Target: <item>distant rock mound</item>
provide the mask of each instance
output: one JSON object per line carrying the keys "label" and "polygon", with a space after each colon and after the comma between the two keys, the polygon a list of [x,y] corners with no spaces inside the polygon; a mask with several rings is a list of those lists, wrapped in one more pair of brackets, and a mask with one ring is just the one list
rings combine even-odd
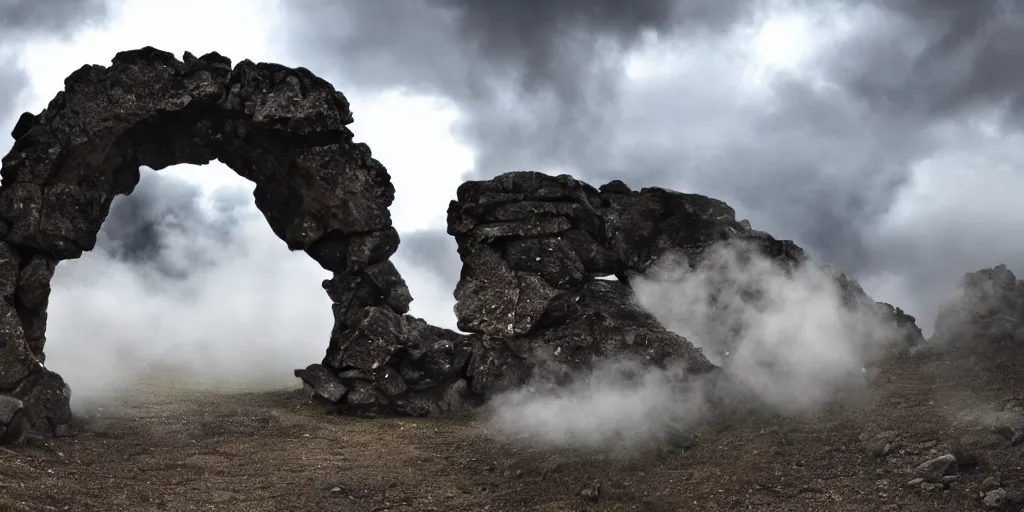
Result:
{"label": "distant rock mound", "polygon": [[941,307],[936,319],[934,335],[931,340],[934,345],[949,350],[967,350],[974,353],[981,353],[995,350],[1001,352],[1011,348],[1024,349],[1024,281],[1019,280],[1006,265],[1002,265],[966,274],[960,281],[957,294]]}
{"label": "distant rock mound", "polygon": [[[292,250],[303,250],[334,276],[325,286],[333,300],[340,333],[355,320],[386,309],[392,316],[407,312],[411,298],[403,280],[389,260],[400,242],[388,212],[395,193],[386,169],[372,157],[369,147],[356,141],[347,126],[354,121],[346,98],[329,84],[306,69],[243,60],[233,67],[230,60],[214,52],[197,58],[187,52],[181,61],[171,54],[150,47],[116,54],[110,67],[86,65],[67,77],[64,87],[40,114],[23,113],[13,130],[14,145],[3,161],[0,195],[0,363],[0,393],[20,399],[24,418],[34,430],[54,433],[70,422],[70,387],[43,364],[50,281],[57,263],[93,249],[114,197],[132,192],[139,181],[141,164],[157,169],[181,163],[204,164],[216,158],[256,185],[253,198],[274,232]],[[330,344],[337,348],[341,333]]]}

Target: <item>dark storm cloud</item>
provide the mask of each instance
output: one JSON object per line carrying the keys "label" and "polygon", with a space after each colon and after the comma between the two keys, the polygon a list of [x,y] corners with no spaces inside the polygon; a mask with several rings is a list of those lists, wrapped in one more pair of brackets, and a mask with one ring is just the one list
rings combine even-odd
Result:
{"label": "dark storm cloud", "polygon": [[9,137],[15,119],[22,111],[17,104],[28,82],[27,77],[14,58],[19,44],[36,37],[66,37],[89,22],[101,20],[108,14],[106,0],[0,0],[0,121],[5,127],[0,144],[0,153],[5,153],[12,142]]}
{"label": "dark storm cloud", "polygon": [[[461,133],[479,153],[474,178],[517,169],[564,170],[596,183],[619,177],[636,186],[663,185],[722,197],[768,232],[791,238],[864,278],[887,272],[905,275],[909,289],[926,296],[930,281],[955,282],[959,274],[982,262],[1024,257],[979,247],[969,256],[952,255],[942,264],[929,264],[916,253],[889,245],[914,246],[914,239],[934,240],[942,225],[924,222],[893,237],[872,233],[893,209],[921,162],[958,147],[948,126],[972,122],[987,111],[999,111],[1002,130],[1019,131],[1024,72],[1019,63],[1024,47],[1024,3],[994,0],[848,0],[833,2],[656,2],[527,2],[435,1],[326,3],[311,0],[292,10],[296,44],[316,68],[336,68],[343,79],[361,87],[402,87],[452,97],[465,113]],[[820,23],[837,27],[818,34],[817,51],[795,70],[776,72],[756,99],[741,84],[748,79],[737,62],[736,30],[769,11],[797,7]],[[654,38],[676,42],[682,65],[640,85],[624,83],[624,52]]]}
{"label": "dark storm cloud", "polygon": [[[12,58],[0,57],[0,122],[4,122],[5,133],[3,137],[10,139],[9,133],[13,127],[11,114],[18,110],[18,100],[27,84],[27,79],[22,70],[17,67]],[[6,148],[7,144],[0,143],[0,149]]]}
{"label": "dark storm cloud", "polygon": [[918,0],[914,1],[874,2],[874,8],[886,10],[894,16],[890,21],[852,41],[848,53],[856,58],[841,62],[837,60],[831,63],[832,72],[852,90],[871,101],[873,105],[924,116],[952,115],[996,101],[1007,101],[1019,110],[1021,99],[1020,81],[1024,76],[1024,70],[1013,64],[1018,61],[1024,39],[1024,6],[1018,2],[1002,0],[984,0],[973,2],[950,0]]}
{"label": "dark storm cloud", "polygon": [[319,69],[344,61],[338,68],[341,80],[357,80],[360,86],[398,85],[453,97],[471,113],[459,131],[479,149],[477,175],[494,175],[515,168],[576,164],[581,154],[597,153],[606,142],[608,125],[613,119],[623,52],[648,37],[682,26],[699,35],[724,27],[748,12],[749,2],[640,0],[635,2],[573,0],[554,2],[535,0],[520,2],[453,0],[419,0],[403,2],[329,2],[325,0],[305,0],[292,9],[296,47],[320,49]]}
{"label": "dark storm cloud", "polygon": [[36,31],[57,33],[74,30],[81,27],[84,23],[101,19],[107,14],[107,0],[1,0],[0,5],[0,28],[4,32],[3,38],[15,37]]}
{"label": "dark storm cloud", "polygon": [[97,250],[113,258],[139,268],[147,268],[162,277],[181,279],[198,270],[225,263],[220,259],[237,255],[238,247],[245,244],[236,239],[242,222],[249,221],[252,199],[243,189],[223,188],[210,195],[211,207],[205,209],[201,201],[206,195],[198,185],[147,170],[142,172],[140,182],[130,195],[116,197],[97,237]]}

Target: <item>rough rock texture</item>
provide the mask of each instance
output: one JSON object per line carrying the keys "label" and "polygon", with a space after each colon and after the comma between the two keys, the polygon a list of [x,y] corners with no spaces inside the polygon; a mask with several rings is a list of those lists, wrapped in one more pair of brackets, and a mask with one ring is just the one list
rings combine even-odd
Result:
{"label": "rough rock texture", "polygon": [[960,282],[958,293],[941,308],[936,318],[935,331],[931,341],[937,346],[954,351],[964,349],[977,353],[989,351],[1003,352],[1007,349],[1024,349],[1024,281],[1020,281],[1006,265],[999,265],[993,268],[985,269],[965,275]]}
{"label": "rough rock texture", "polygon": [[883,302],[877,302],[870,298],[857,282],[837,269],[829,267],[838,284],[844,304],[849,308],[858,309],[864,317],[883,328],[876,333],[888,339],[877,340],[873,345],[881,350],[875,354],[865,354],[870,358],[881,357],[883,353],[904,352],[921,346],[926,342],[923,334],[914,317],[908,314],[900,308],[891,304]]}
{"label": "rough rock texture", "polygon": [[23,402],[13,397],[4,395],[0,395],[0,445],[12,443],[21,439],[24,420],[23,417]]}
{"label": "rough rock texture", "polygon": [[324,284],[334,302],[339,326],[327,359],[336,360],[344,328],[364,317],[362,308],[396,316],[407,311],[411,299],[402,278],[388,260],[400,242],[387,211],[395,195],[388,173],[364,144],[354,142],[347,125],[354,121],[345,97],[306,69],[243,61],[232,67],[230,60],[215,53],[197,58],[187,53],[182,62],[167,52],[145,48],[116,54],[110,67],[87,65],[67,77],[64,88],[39,115],[23,114],[12,133],[16,143],[3,161],[0,201],[0,378],[0,392],[23,400],[25,416],[34,429],[53,432],[70,421],[69,389],[60,377],[42,367],[47,305],[54,268],[59,261],[78,257],[95,246],[97,233],[116,195],[130,193],[138,183],[141,164],[157,169],[180,163],[204,164],[216,158],[256,184],[255,201],[274,231],[293,250],[304,250],[335,277]]}
{"label": "rough rock texture", "polygon": [[[448,232],[456,238],[464,268],[456,292],[458,326],[469,335],[442,329],[406,314],[413,298],[390,258],[400,243],[388,210],[395,192],[386,170],[345,126],[354,121],[345,97],[305,69],[242,61],[235,66],[216,53],[179,60],[165,52],[148,48],[118,54],[110,67],[85,66],[67,78],[65,87],[41,114],[23,114],[13,131],[15,146],[3,160],[0,215],[0,395],[18,399],[18,417],[34,429],[56,434],[71,421],[69,389],[60,376],[44,368],[46,311],[55,264],[91,250],[115,195],[130,193],[138,183],[140,164],[157,169],[180,163],[203,164],[216,158],[255,183],[254,200],[274,231],[293,250],[303,250],[334,275],[322,285],[332,301],[335,323],[323,361],[295,371],[314,395],[347,413],[429,415],[453,413],[529,381],[563,382],[603,358],[629,358],[657,366],[676,365],[691,375],[715,371],[716,367],[686,339],[667,330],[637,303],[628,282],[671,251],[697,265],[715,243],[736,239],[787,268],[807,261],[800,247],[751,229],[723,201],[655,188],[633,191],[617,180],[598,189],[569,177],[520,172],[462,184],[448,210]],[[887,305],[878,309],[906,328],[913,339],[914,319]],[[873,304],[854,282],[839,275],[850,301]]]}
{"label": "rough rock texture", "polygon": [[[731,212],[723,203],[713,200],[687,202],[685,195],[664,191],[641,194],[629,193],[621,183],[611,192],[603,192],[568,176],[551,176],[530,172],[504,174],[488,181],[471,181],[460,186],[448,212],[448,233],[455,236],[464,267],[455,292],[458,328],[478,334],[469,368],[473,391],[486,396],[524,383],[531,376],[545,375],[557,382],[604,357],[633,357],[660,366],[676,361],[692,373],[705,373],[715,368],[689,341],[664,329],[652,315],[638,305],[626,281],[628,272],[641,272],[667,249],[679,249],[697,255],[716,240],[729,236],[728,227],[717,221]],[[607,275],[621,276],[619,281],[596,280]]]}
{"label": "rough rock texture", "polygon": [[[810,262],[798,245],[749,228],[749,223],[736,220],[734,210],[721,200],[649,187],[635,192],[618,180],[597,188],[569,177],[526,172],[504,174],[489,181],[467,182],[458,188],[458,200],[451,203],[448,214],[449,233],[455,235],[464,267],[455,293],[458,328],[480,335],[471,368],[474,391],[486,395],[525,381],[527,375],[550,374],[555,380],[607,356],[631,356],[662,367],[675,360],[691,373],[705,373],[714,368],[703,353],[682,337],[667,331],[634,301],[628,282],[634,276],[646,274],[666,254],[681,255],[693,269],[702,264],[714,245],[734,244],[743,260],[756,253],[765,256],[786,273]],[[872,301],[856,282],[840,272],[833,273],[846,306],[860,309],[895,327],[886,343],[908,347],[924,341],[914,319],[896,307]],[[617,281],[596,279],[616,275]]]}

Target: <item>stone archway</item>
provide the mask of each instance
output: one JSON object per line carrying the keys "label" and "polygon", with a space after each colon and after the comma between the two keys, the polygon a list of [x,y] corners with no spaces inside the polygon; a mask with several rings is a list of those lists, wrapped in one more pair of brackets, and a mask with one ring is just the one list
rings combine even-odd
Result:
{"label": "stone archway", "polygon": [[[256,184],[254,200],[274,231],[293,250],[303,250],[334,276],[322,284],[331,300],[335,323],[323,361],[295,371],[313,392],[345,412],[381,412],[419,416],[451,412],[537,378],[556,385],[605,358],[627,356],[658,367],[678,362],[690,375],[717,370],[690,341],[667,330],[634,299],[628,276],[643,273],[668,251],[681,252],[694,264],[716,243],[736,239],[786,266],[807,261],[797,245],[749,228],[724,201],[652,187],[636,191],[617,180],[597,188],[569,177],[519,171],[461,185],[448,209],[448,233],[456,238],[464,269],[455,292],[460,334],[407,315],[412,299],[402,277],[389,259],[400,243],[388,211],[396,193],[386,170],[346,126],[354,121],[345,96],[306,69],[243,61],[235,65],[216,53],[178,58],[150,47],[117,54],[110,67],[86,66],[66,78],[65,87],[39,115],[23,114],[12,133],[15,141],[0,174],[0,444],[23,422],[40,431],[55,433],[71,421],[69,386],[43,365],[50,280],[57,263],[91,250],[115,195],[130,193],[138,183],[140,164],[159,169],[175,164],[204,164],[217,159]],[[874,304],[855,283],[839,275],[845,302],[876,308],[912,344],[921,338],[912,318],[892,306]],[[597,279],[617,275],[617,282]]]}
{"label": "stone archway", "polygon": [[714,368],[687,340],[669,332],[632,300],[627,283],[595,283],[594,276],[637,268],[636,255],[602,231],[615,224],[614,194],[625,193],[626,202],[661,197],[612,188],[602,192],[568,177],[513,172],[490,181],[464,183],[449,211],[449,233],[458,240],[465,271],[456,292],[459,324],[469,335],[438,328],[407,314],[412,299],[402,277],[389,259],[400,243],[388,210],[395,192],[386,170],[345,126],[354,121],[345,96],[306,69],[242,61],[235,66],[216,53],[178,58],[150,47],[117,54],[110,67],[86,66],[66,78],[65,87],[39,115],[24,114],[14,129],[15,146],[3,161],[0,195],[0,367],[0,426],[10,423],[13,410],[36,429],[54,432],[71,421],[70,389],[60,376],[44,368],[45,329],[50,283],[56,264],[91,250],[115,195],[130,193],[138,183],[140,164],[159,169],[176,164],[205,164],[216,158],[255,184],[255,204],[290,250],[303,250],[334,276],[322,284],[333,303],[335,324],[323,362],[294,371],[317,395],[349,412],[383,412],[421,416],[449,412],[481,401],[541,374],[558,380],[600,357],[633,354],[658,365],[675,357],[698,373]]}
{"label": "stone archway", "polygon": [[334,312],[341,331],[364,307],[384,308],[399,315],[407,312],[411,299],[402,277],[388,260],[400,243],[388,212],[395,193],[386,169],[372,157],[369,146],[355,142],[347,125],[354,121],[345,96],[306,69],[243,61],[232,67],[230,60],[213,52],[198,58],[186,53],[182,62],[169,53],[148,48],[116,54],[110,67],[87,65],[66,78],[65,87],[39,115],[23,114],[14,129],[15,146],[3,160],[0,194],[0,345],[0,393],[22,400],[24,417],[37,429],[52,430],[70,422],[69,389],[60,376],[44,368],[45,331],[51,278],[58,261],[75,258],[94,247],[97,234],[115,196],[130,193],[138,183],[140,164],[159,169],[176,164],[204,164],[217,159],[256,184],[255,201],[274,231],[293,250],[303,250],[335,276],[324,284],[335,301]]}

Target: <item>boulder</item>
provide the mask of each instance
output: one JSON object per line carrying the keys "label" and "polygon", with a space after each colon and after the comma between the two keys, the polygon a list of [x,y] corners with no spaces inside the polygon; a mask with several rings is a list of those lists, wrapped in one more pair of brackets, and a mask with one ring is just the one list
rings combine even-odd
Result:
{"label": "boulder", "polygon": [[0,394],[0,445],[15,443],[21,439],[23,432],[24,425],[23,408],[23,402],[16,398]]}

